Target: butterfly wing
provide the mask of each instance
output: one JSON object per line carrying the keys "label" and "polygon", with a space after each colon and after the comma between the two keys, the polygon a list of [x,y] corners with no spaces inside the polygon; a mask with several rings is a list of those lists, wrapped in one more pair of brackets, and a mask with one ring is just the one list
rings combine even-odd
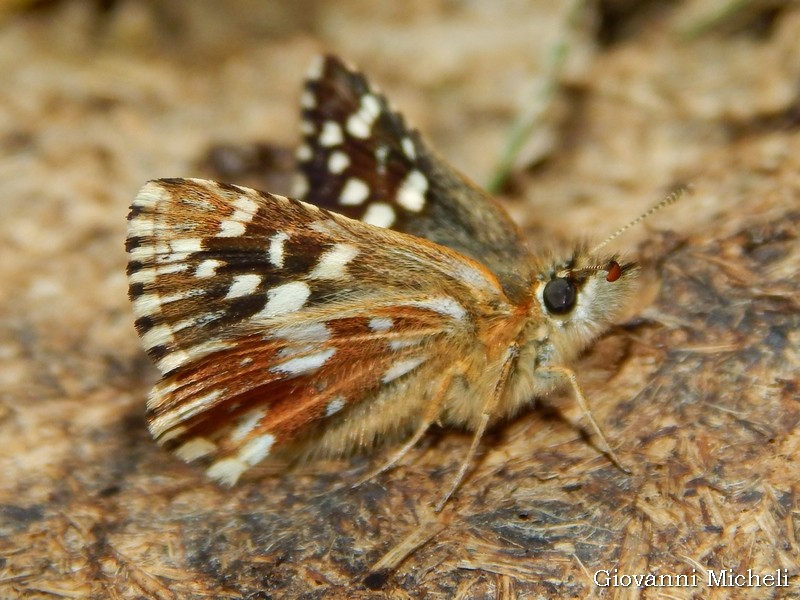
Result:
{"label": "butterfly wing", "polygon": [[[477,324],[506,316],[513,310],[495,277],[479,264],[437,244],[345,218],[309,204],[232,185],[200,180],[157,180],[144,186],[131,208],[127,241],[129,289],[143,346],[164,375],[148,399],[148,423],[154,436],[186,460],[205,459],[210,476],[229,484],[277,447],[288,445],[326,419],[340,418],[367,398],[396,398],[411,381],[422,382],[403,402],[386,402],[399,415],[410,419],[455,352],[475,345]],[[351,430],[352,443],[369,443],[358,430]]]}
{"label": "butterfly wing", "polygon": [[531,281],[527,246],[518,229],[500,204],[429,150],[417,132],[407,127],[401,115],[391,110],[384,97],[374,91],[362,75],[348,68],[337,58],[327,55],[312,68],[301,99],[303,143],[298,150],[299,175],[295,195],[304,200],[365,222],[422,237],[455,250],[482,263],[497,276],[509,297],[519,300],[525,296]]}

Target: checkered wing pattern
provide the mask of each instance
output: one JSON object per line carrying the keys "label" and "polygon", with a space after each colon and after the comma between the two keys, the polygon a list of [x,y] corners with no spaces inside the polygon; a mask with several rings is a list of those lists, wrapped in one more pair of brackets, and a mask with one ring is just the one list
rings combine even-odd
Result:
{"label": "checkered wing pattern", "polygon": [[184,459],[205,461],[210,476],[229,485],[274,449],[290,444],[321,421],[339,418],[363,400],[408,392],[409,382],[415,382],[415,395],[424,398],[435,384],[452,349],[474,345],[475,316],[501,315],[511,310],[495,277],[479,264],[444,247],[337,215],[309,204],[240,187],[201,180],[173,179],[149,182],[141,191],[131,209],[128,238],[130,294],[144,348],[164,375],[148,399],[148,422],[154,436]]}
{"label": "checkered wing pattern", "polygon": [[311,69],[301,98],[303,142],[296,153],[300,171],[294,193],[298,198],[368,223],[421,237],[453,249],[480,262],[497,275],[507,292],[515,298],[522,298],[530,286],[531,277],[527,246],[515,225],[496,201],[432,152],[423,141],[418,132],[407,127],[402,116],[391,110],[385,98],[372,88],[361,74],[348,67],[337,58],[329,56],[318,60]]}

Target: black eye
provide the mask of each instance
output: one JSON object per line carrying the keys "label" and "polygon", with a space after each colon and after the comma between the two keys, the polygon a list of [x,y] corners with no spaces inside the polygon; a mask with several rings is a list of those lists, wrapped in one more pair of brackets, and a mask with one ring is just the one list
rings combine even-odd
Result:
{"label": "black eye", "polygon": [[571,311],[575,304],[577,290],[575,284],[570,280],[566,278],[558,278],[552,280],[546,284],[543,293],[544,304],[548,311],[554,314],[565,314]]}

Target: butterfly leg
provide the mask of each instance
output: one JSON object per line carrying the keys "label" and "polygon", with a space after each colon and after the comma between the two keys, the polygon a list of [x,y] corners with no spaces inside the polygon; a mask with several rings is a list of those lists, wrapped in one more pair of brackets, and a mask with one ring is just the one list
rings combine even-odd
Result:
{"label": "butterfly leg", "polygon": [[447,492],[435,506],[435,512],[440,512],[451,496],[457,489],[472,464],[480,442],[500,401],[508,379],[519,353],[519,345],[515,342],[507,348],[502,370],[494,391],[485,404],[479,424],[474,434],[470,448]]}
{"label": "butterfly leg", "polygon": [[581,388],[578,382],[574,371],[564,367],[553,366],[542,369],[544,371],[553,373],[568,380],[573,390],[579,406],[588,420],[603,445],[608,456],[613,463],[625,473],[630,473],[630,470],[623,466],[616,454],[611,447],[594,418]]}
{"label": "butterfly leg", "polygon": [[457,368],[453,368],[445,374],[434,396],[428,404],[420,422],[411,438],[391,455],[391,457],[378,468],[369,473],[352,486],[354,488],[359,486],[395,466],[409,451],[413,449],[426,432],[439,416],[450,385],[456,373],[460,372]]}

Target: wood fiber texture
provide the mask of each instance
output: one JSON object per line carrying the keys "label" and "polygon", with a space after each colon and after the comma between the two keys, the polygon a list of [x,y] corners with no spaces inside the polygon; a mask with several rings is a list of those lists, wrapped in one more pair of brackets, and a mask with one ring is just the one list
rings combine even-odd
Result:
{"label": "wood fiber texture", "polygon": [[[799,597],[800,317],[800,11],[796,3],[753,3],[727,15],[722,2],[584,4],[568,28],[569,3],[409,3],[376,2],[226,3],[157,3],[123,0],[108,3],[50,2],[1,8],[0,44],[0,440],[0,598],[573,598],[774,598]],[[263,469],[232,489],[223,489],[155,445],[145,427],[143,402],[157,375],[138,344],[126,292],[124,240],[126,208],[148,178],[199,175],[286,193],[304,67],[316,52],[333,51],[361,66],[443,155],[477,180],[486,181],[516,114],[531,101],[561,39],[570,50],[543,117],[522,154],[503,199],[536,248],[548,240],[601,239],[655,202],[677,182],[691,182],[694,193],[613,243],[643,265],[642,290],[626,320],[605,335],[574,365],[596,418],[630,473],[619,470],[599,451],[569,391],[552,395],[486,437],[475,469],[440,515],[431,510],[469,448],[468,433],[433,431],[399,468],[351,490],[372,463],[368,457],[313,463],[287,473]],[[762,573],[788,569],[790,588],[596,588],[593,572],[616,568],[621,573],[687,573],[724,568]]]}

